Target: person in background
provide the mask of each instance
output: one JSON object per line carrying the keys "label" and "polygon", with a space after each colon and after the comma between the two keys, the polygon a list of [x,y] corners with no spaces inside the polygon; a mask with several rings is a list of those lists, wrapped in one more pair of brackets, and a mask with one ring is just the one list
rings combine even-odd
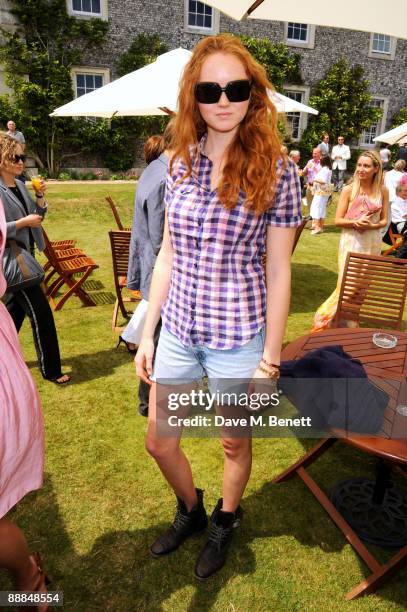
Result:
{"label": "person in background", "polygon": [[16,130],[16,125],[14,121],[10,120],[7,123],[7,135],[13,138],[18,141],[21,146],[23,151],[25,150],[25,138],[22,132]]}
{"label": "person in background", "polygon": [[330,152],[329,147],[329,134],[325,132],[322,137],[322,140],[318,145],[321,155],[321,157],[325,156],[329,156]]}
{"label": "person in background", "polygon": [[396,195],[395,199],[391,203],[391,220],[397,233],[401,234],[406,237],[407,231],[407,184],[399,183],[396,188]]}
{"label": "person in background", "polygon": [[382,162],[382,166],[384,171],[388,169],[389,167],[391,156],[391,152],[389,148],[388,148],[386,144],[381,144],[379,152],[380,157]]}
{"label": "person in background", "polygon": [[[18,141],[21,146],[23,153],[25,150],[26,145],[24,136],[22,132],[16,130],[16,125],[14,121],[11,120],[7,122],[7,135],[14,139]],[[24,172],[15,178],[17,178],[25,184],[26,178]]]}
{"label": "person in background", "polygon": [[306,178],[306,199],[307,207],[311,205],[313,197],[313,186],[314,176],[318,173],[321,168],[321,153],[320,149],[317,147],[313,149],[312,155],[312,159],[309,160],[306,165],[303,169],[303,174]]}
{"label": "person in background", "polygon": [[[152,274],[157,255],[161,247],[164,225],[165,210],[164,205],[165,182],[169,157],[169,147],[171,136],[171,121],[162,135],[154,135],[147,140],[144,147],[145,160],[148,165],[141,175],[136,190],[132,228],[127,279],[128,289],[140,291],[143,299],[148,302]],[[119,345],[122,340],[130,352],[136,352],[136,330],[133,322],[137,319],[137,307],[135,313],[119,339]],[[141,379],[138,387],[139,413],[143,416],[148,416],[148,410],[150,386]],[[154,332],[154,346],[156,350],[161,327],[161,318]]]}
{"label": "person in background", "polygon": [[[40,400],[33,380],[24,360],[14,324],[4,305],[0,300],[0,483],[0,567],[11,573],[15,589],[19,591],[33,591],[46,594],[45,577],[39,555],[30,553],[24,533],[7,517],[8,512],[28,493],[42,487],[44,458],[44,428]],[[0,198],[0,299],[6,291],[6,282],[3,274],[2,261],[7,232],[3,206]],[[45,612],[51,608],[45,604],[34,608],[40,612]]]}
{"label": "person in background", "polygon": [[349,146],[344,144],[344,136],[338,136],[338,144],[333,147],[332,150],[331,157],[333,162],[332,167],[332,174],[334,185],[334,191],[341,191],[343,186],[344,178],[347,166],[347,160],[349,160],[351,156],[350,150]]}
{"label": "person in background", "polygon": [[294,162],[297,167],[297,171],[300,178],[301,189],[303,189],[304,183],[303,172],[299,165],[301,155],[299,150],[291,150],[289,154],[289,158]]}
{"label": "person in background", "polygon": [[389,200],[391,204],[396,198],[396,188],[400,182],[402,182],[405,172],[406,162],[401,159],[395,162],[393,169],[386,172],[384,176],[384,185],[388,188],[389,194]]}
{"label": "person in background", "polygon": [[331,160],[329,156],[324,156],[321,160],[321,168],[314,177],[313,188],[314,194],[310,210],[310,214],[312,218],[312,230],[310,234],[317,235],[323,232],[324,222],[327,204],[331,194],[331,178],[332,174],[331,167]]}
{"label": "person in background", "polygon": [[399,145],[399,149],[397,153],[396,160],[396,161],[400,159],[404,160],[407,165],[407,146],[405,143]]}
{"label": "person in background", "polygon": [[[15,139],[3,134],[0,138],[0,196],[3,202],[5,215],[7,223],[7,239],[14,239],[33,254],[36,246],[41,252],[45,247],[41,225],[48,206],[43,195],[47,185],[42,179],[40,188],[35,188],[35,201],[18,177],[23,172],[25,158],[20,143]],[[58,339],[53,314],[47,299],[40,285],[35,285],[26,289],[5,294],[4,301],[18,332],[22,326],[25,316],[29,317],[32,329],[41,374],[45,379],[60,385],[70,382],[70,376],[62,373]]]}
{"label": "person in background", "polygon": [[407,184],[400,183],[397,188],[397,196],[391,207],[392,218],[392,222],[396,231],[404,236],[404,241],[399,248],[397,252],[397,257],[407,259]]}
{"label": "person in background", "polygon": [[[183,72],[174,127],[172,154],[166,184],[166,219],[162,246],[156,261],[149,296],[149,307],[136,361],[137,374],[147,382],[152,382],[146,447],[176,495],[177,509],[173,524],[149,547],[153,557],[160,558],[175,551],[187,538],[204,532],[208,522],[201,489],[195,487],[190,463],[180,446],[181,431],[171,435],[160,435],[156,397],[158,382],[165,380],[194,386],[205,375],[212,393],[230,389],[231,382],[261,378],[273,382],[278,378],[281,348],[289,308],[291,255],[296,229],[301,223],[301,192],[295,164],[281,154],[281,143],[277,127],[277,112],[267,93],[271,88],[264,67],[257,63],[237,37],[224,34],[201,38]],[[234,531],[242,521],[243,513],[240,502],[250,476],[252,447],[250,433],[243,436],[221,430],[224,459],[222,494],[212,514],[209,536],[195,564],[195,578],[204,580],[220,570],[225,562]],[[154,331],[161,314],[163,323],[153,369]],[[266,252],[267,260],[265,273],[262,258]],[[203,478],[203,470],[198,468],[197,477]]]}
{"label": "person in background", "polygon": [[335,224],[342,229],[338,252],[338,280],[335,290],[316,312],[312,332],[317,332],[331,326],[336,314],[343,272],[348,252],[379,255],[381,251],[382,239],[382,229],[387,226],[389,214],[388,188],[383,185],[381,161],[377,152],[365,151],[358,158],[352,182],[343,188],[338,205],[335,220]]}

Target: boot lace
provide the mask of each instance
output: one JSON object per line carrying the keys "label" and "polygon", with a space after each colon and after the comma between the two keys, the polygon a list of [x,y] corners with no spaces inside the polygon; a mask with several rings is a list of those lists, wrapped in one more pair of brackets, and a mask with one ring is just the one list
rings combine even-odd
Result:
{"label": "boot lace", "polygon": [[221,525],[217,525],[212,523],[209,535],[208,542],[211,542],[217,549],[221,548],[228,538],[231,528],[226,528]]}
{"label": "boot lace", "polygon": [[188,525],[190,518],[188,515],[183,514],[180,507],[177,507],[177,509],[173,523],[173,528],[177,531],[182,529]]}

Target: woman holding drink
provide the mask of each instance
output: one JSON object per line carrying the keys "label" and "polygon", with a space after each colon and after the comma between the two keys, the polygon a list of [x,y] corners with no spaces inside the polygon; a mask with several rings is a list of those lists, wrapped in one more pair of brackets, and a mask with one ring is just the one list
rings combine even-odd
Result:
{"label": "woman holding drink", "polygon": [[[31,197],[24,184],[17,177],[23,172],[25,157],[21,145],[14,139],[6,135],[0,135],[0,196],[3,203],[6,220],[7,233],[6,240],[15,240],[20,247],[24,248],[34,254],[35,245],[41,252],[45,247],[41,226],[47,207],[44,197],[46,186],[45,181],[38,176],[33,182],[35,194],[35,202]],[[57,335],[52,311],[45,295],[40,285],[35,285],[9,294],[6,289],[5,303],[18,332],[26,315],[30,319],[40,370],[44,378],[60,385],[69,382],[70,377],[62,373],[60,355]]]}
{"label": "woman holding drink", "polygon": [[[195,487],[190,464],[180,447],[180,436],[164,437],[157,435],[156,380],[197,381],[207,374],[210,384],[222,384],[222,379],[278,378],[280,354],[289,305],[290,287],[290,260],[295,229],[301,222],[301,192],[295,164],[281,155],[281,144],[277,129],[277,113],[267,94],[272,87],[262,66],[258,64],[237,38],[229,35],[206,37],[199,42],[184,72],[180,87],[178,113],[174,119],[171,158],[165,194],[166,216],[163,243],[155,265],[149,297],[149,309],[136,360],[137,373],[146,382],[153,383],[150,395],[149,422],[146,445],[177,498],[177,512],[172,526],[154,542],[149,551],[155,559],[173,552],[189,537],[205,530],[207,523],[202,490]],[[222,433],[224,464],[222,494],[212,514],[209,537],[195,565],[195,576],[202,581],[216,572],[225,564],[227,547],[242,517],[240,504],[251,470],[251,438],[226,436]],[[161,313],[162,327],[153,370],[154,341],[152,337]],[[267,252],[266,281],[261,261]]]}

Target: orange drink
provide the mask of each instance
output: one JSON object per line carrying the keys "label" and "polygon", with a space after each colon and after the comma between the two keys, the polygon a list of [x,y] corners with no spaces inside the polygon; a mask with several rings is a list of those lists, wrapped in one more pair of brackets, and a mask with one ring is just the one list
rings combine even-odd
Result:
{"label": "orange drink", "polygon": [[35,191],[40,191],[41,189],[41,185],[42,177],[40,176],[35,176],[31,178],[31,183]]}

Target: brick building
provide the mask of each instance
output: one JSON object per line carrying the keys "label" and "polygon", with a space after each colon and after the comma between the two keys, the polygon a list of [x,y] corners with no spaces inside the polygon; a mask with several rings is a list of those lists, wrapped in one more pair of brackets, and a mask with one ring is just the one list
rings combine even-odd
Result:
{"label": "brick building", "polygon": [[[237,22],[200,2],[193,0],[172,0],[165,2],[154,0],[66,0],[69,13],[79,18],[100,17],[109,23],[108,39],[104,47],[84,58],[83,65],[75,68],[72,75],[75,95],[88,92],[116,78],[114,66],[116,58],[128,48],[132,40],[141,32],[159,35],[160,39],[171,49],[180,46],[191,49],[202,36],[220,32],[228,32],[268,38],[273,42],[283,42],[301,56],[301,70],[304,82],[302,86],[293,86],[287,83],[285,93],[307,104],[312,85],[322,78],[333,63],[343,57],[352,64],[361,64],[369,81],[373,104],[383,109],[383,117],[360,136],[360,146],[373,146],[373,138],[388,127],[395,112],[407,104],[407,84],[404,77],[407,69],[407,41],[380,34],[316,26],[304,24],[257,20]],[[293,139],[299,139],[307,121],[307,115],[294,113],[288,118],[292,121]]]}

